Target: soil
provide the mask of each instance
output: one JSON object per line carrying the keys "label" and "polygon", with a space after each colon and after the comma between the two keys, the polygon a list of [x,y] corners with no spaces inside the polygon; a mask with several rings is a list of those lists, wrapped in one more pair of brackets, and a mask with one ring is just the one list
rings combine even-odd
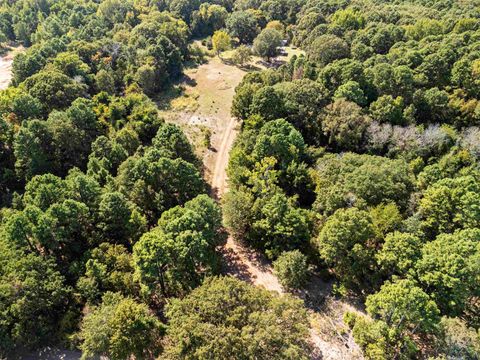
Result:
{"label": "soil", "polygon": [[6,89],[9,85],[12,78],[12,71],[13,59],[16,53],[23,51],[23,47],[19,46],[21,47],[13,48],[9,51],[4,56],[0,56],[0,90]]}

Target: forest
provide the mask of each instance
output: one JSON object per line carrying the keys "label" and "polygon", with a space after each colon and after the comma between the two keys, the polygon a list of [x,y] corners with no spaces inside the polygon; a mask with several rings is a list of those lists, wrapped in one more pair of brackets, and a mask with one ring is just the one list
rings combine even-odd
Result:
{"label": "forest", "polygon": [[[304,294],[313,282],[331,284],[331,297],[360,304],[357,311],[343,313],[343,332],[353,338],[364,359],[480,359],[480,0],[0,0],[0,56],[19,44],[26,49],[14,55],[11,85],[0,91],[0,359],[14,359],[47,346],[78,351],[84,360],[103,356],[110,359],[318,359],[312,339],[310,313]],[[163,120],[157,105],[188,68],[199,66],[210,55],[246,71],[235,92],[230,114],[241,124],[227,165],[228,192],[218,200],[205,175],[205,167],[195,147],[179,125]],[[281,295],[224,274],[225,259],[221,250],[228,237],[266,258],[285,291]],[[279,57],[285,44],[301,51],[282,62]]]}

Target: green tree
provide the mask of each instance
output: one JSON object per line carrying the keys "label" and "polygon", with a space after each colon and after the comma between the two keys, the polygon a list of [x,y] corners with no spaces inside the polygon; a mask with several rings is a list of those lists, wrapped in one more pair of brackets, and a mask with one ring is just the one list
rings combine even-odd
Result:
{"label": "green tree", "polygon": [[198,160],[193,150],[192,146],[183,132],[179,127],[173,124],[164,123],[159,129],[152,141],[153,146],[157,149],[168,151],[171,155],[172,158],[181,158],[193,164],[197,164]]}
{"label": "green tree", "polygon": [[326,108],[322,121],[322,128],[324,133],[328,138],[329,145],[342,150],[357,150],[360,146],[365,132],[370,123],[370,118],[362,113],[361,107],[344,99],[338,99]]}
{"label": "green tree", "polygon": [[221,220],[220,210],[213,201],[204,194],[187,203],[183,207],[175,207],[163,213],[159,221],[159,226],[151,231],[144,234],[134,247],[133,255],[136,275],[149,293],[153,293],[158,289],[163,297],[184,293],[197,285],[202,277],[217,272],[218,259],[215,249],[222,239],[220,232]]}
{"label": "green tree", "polygon": [[311,225],[308,211],[300,208],[295,204],[295,199],[289,198],[281,192],[276,192],[270,198],[266,199],[259,198],[254,205],[254,212],[257,214],[251,226],[251,230],[247,237],[248,241],[264,250],[270,259],[276,259],[282,252],[306,247],[310,238],[310,229]]}
{"label": "green tree", "polygon": [[244,45],[240,45],[235,51],[232,57],[232,61],[237,65],[241,67],[242,67],[249,63],[252,59],[252,54],[251,50],[248,46]]}
{"label": "green tree", "polygon": [[364,286],[364,282],[368,279],[372,262],[372,250],[369,246],[369,242],[375,237],[374,230],[370,216],[367,212],[354,208],[340,209],[327,219],[315,241],[317,247],[320,255],[327,265],[332,268],[339,280],[348,286]]}
{"label": "green tree", "polygon": [[200,36],[206,36],[210,35],[216,31],[221,29],[225,27],[225,23],[228,16],[227,10],[223,6],[215,4],[202,3],[199,9],[192,14],[192,21],[191,25],[192,31],[195,35]]}
{"label": "green tree", "polygon": [[331,19],[331,26],[333,27],[337,26],[345,30],[357,30],[363,27],[365,23],[365,20],[361,13],[351,8],[343,9],[337,11],[332,15]]}
{"label": "green tree", "polygon": [[312,44],[308,47],[307,52],[308,56],[310,60],[324,66],[336,60],[346,58],[349,56],[350,52],[348,45],[344,40],[334,35],[323,35],[315,39]]}
{"label": "green tree", "polygon": [[103,69],[100,69],[95,76],[95,85],[96,89],[99,93],[103,91],[108,93],[109,94],[115,94],[115,80],[111,72]]}
{"label": "green tree", "polygon": [[98,221],[97,226],[106,241],[118,244],[122,244],[128,246],[136,242],[135,234],[136,235],[145,231],[146,229],[146,218],[138,224],[134,220],[137,211],[122,193],[118,192],[108,192],[101,195],[98,210]]}
{"label": "green tree", "polygon": [[148,95],[153,96],[159,88],[160,86],[159,80],[156,74],[154,66],[146,64],[138,68],[135,74],[135,80],[140,86],[144,92]]}
{"label": "green tree", "polygon": [[278,52],[278,47],[280,47],[282,42],[282,37],[281,33],[277,30],[269,28],[266,28],[257,36],[253,44],[253,49],[255,53],[259,56],[264,58],[270,62],[271,58],[276,56]]}
{"label": "green tree", "polygon": [[245,11],[236,11],[231,13],[227,20],[226,24],[228,33],[233,37],[239,39],[240,43],[245,44],[250,43],[254,40],[258,33],[257,23],[255,19],[249,12]]}
{"label": "green tree", "polygon": [[76,98],[86,96],[87,85],[75,81],[59,71],[52,69],[45,69],[26,79],[23,85],[30,95],[38,99],[43,104],[45,111],[49,111],[53,109],[61,109],[69,106]]}
{"label": "green tree", "polygon": [[224,359],[234,355],[238,358],[257,358],[280,359],[290,358],[307,359],[311,351],[307,342],[308,334],[308,321],[306,312],[299,301],[289,296],[277,297],[271,293],[231,277],[207,279],[202,286],[196,289],[185,298],[172,301],[167,307],[167,316],[170,320],[167,335],[167,346],[165,356],[169,359],[179,359],[183,358],[202,359],[207,357],[211,359]]}
{"label": "green tree", "polygon": [[408,38],[416,40],[420,40],[427,36],[434,35],[438,35],[444,33],[444,25],[441,21],[434,19],[422,18],[417,21],[412,25],[408,25],[406,28],[406,34]]}
{"label": "green tree", "polygon": [[127,296],[135,296],[138,292],[138,284],[134,280],[133,274],[134,272],[132,256],[123,245],[115,245],[107,243],[102,243],[96,248],[92,250],[91,255],[85,266],[85,274],[77,281],[77,288],[86,299],[91,303],[95,303],[101,299],[101,295],[108,291],[115,292],[119,292]]}
{"label": "green tree", "polygon": [[[314,207],[323,213],[330,214],[339,208],[355,205],[360,208],[394,202],[402,212],[407,207],[410,194],[414,189],[413,177],[407,163],[403,160],[393,160],[377,156],[365,155],[360,155],[352,153],[346,153],[339,157],[335,155],[327,155],[318,161],[318,170],[315,177],[317,188],[317,199]],[[391,215],[398,217],[392,209]]]}
{"label": "green tree", "polygon": [[477,280],[480,273],[480,245],[478,241],[480,234],[479,229],[468,229],[449,234],[441,234],[433,241],[426,244],[422,250],[422,256],[415,265],[416,272],[420,283],[438,304],[443,313],[453,316],[459,315],[469,307],[471,298],[478,294]]}
{"label": "green tree", "polygon": [[308,279],[308,265],[306,256],[297,250],[292,250],[294,251],[285,252],[281,255],[278,258],[273,264],[275,274],[284,288],[291,289],[299,289],[303,287]]}
{"label": "green tree", "polygon": [[180,204],[182,204],[194,198],[205,190],[205,183],[196,167],[190,163],[182,159],[178,158],[173,160],[169,158],[159,156],[153,151],[151,158],[134,156],[129,158],[119,166],[118,174],[115,180],[118,190],[141,209],[147,217],[148,223],[152,224],[157,220],[163,211]]}
{"label": "green tree", "polygon": [[[367,322],[363,324],[367,331],[367,337],[363,336],[363,344],[371,352],[374,348],[388,358],[394,358],[400,356],[414,356],[419,351],[412,339],[414,334],[431,332],[437,329],[439,321],[439,311],[434,301],[419,287],[413,281],[405,279],[397,279],[392,282],[386,282],[377,293],[367,297],[366,304],[368,314],[378,321],[372,322]],[[353,330],[356,340],[365,330],[358,328]],[[372,333],[373,329],[377,334]]]}
{"label": "green tree", "polygon": [[408,233],[395,232],[387,235],[381,250],[375,255],[378,263],[383,271],[388,275],[406,275],[410,269],[412,269],[416,262],[421,256],[422,241],[416,236]]}
{"label": "green tree", "polygon": [[160,352],[161,348],[160,341],[164,328],[160,321],[153,315],[145,304],[140,304],[130,298],[125,298],[117,293],[107,292],[103,297],[102,303],[85,316],[82,322],[79,336],[82,341],[80,348],[82,352],[82,360],[98,356],[107,356],[114,359],[126,359],[131,357],[140,358],[156,357]]}
{"label": "green tree", "polygon": [[404,102],[402,97],[398,97],[395,99],[389,95],[385,95],[378,98],[377,100],[370,104],[370,114],[373,119],[381,123],[389,123],[393,125],[402,125],[404,122],[403,111],[404,106]]}
{"label": "green tree", "polygon": [[250,107],[250,114],[257,114],[261,116],[266,120],[274,120],[280,118],[283,113],[283,102],[273,87],[267,86],[262,88],[255,92],[253,96],[252,101]]}
{"label": "green tree", "polygon": [[286,171],[291,164],[296,162],[299,163],[305,155],[305,144],[302,135],[293,126],[283,119],[268,122],[262,127],[257,137],[253,147],[252,156],[254,161],[259,162],[263,159],[269,157],[273,157],[280,170]]}
{"label": "green tree", "polygon": [[217,30],[212,37],[212,43],[213,49],[220,58],[220,54],[225,51],[230,49],[231,45],[231,39],[229,35],[225,32],[221,30]]}
{"label": "green tree", "polygon": [[59,323],[66,310],[69,296],[71,291],[70,287],[66,284],[65,279],[58,271],[53,260],[33,254],[25,254],[20,251],[12,251],[9,244],[0,244],[0,249],[2,250],[0,274],[0,306],[2,317],[0,324],[0,352],[1,356],[7,356],[9,351],[24,347],[33,348],[53,343],[62,335],[59,331]]}
{"label": "green tree", "polygon": [[366,104],[367,100],[365,96],[363,91],[358,83],[354,81],[350,81],[340,86],[335,92],[334,97],[336,99],[343,98],[348,101],[353,102],[360,106],[364,106]]}
{"label": "green tree", "polygon": [[406,331],[413,333],[417,331],[428,331],[435,328],[439,321],[439,311],[434,301],[419,287],[412,280],[402,279],[397,279],[392,282],[386,282],[377,293],[367,297],[366,303],[367,311],[370,316],[384,321],[399,332]]}
{"label": "green tree", "polygon": [[418,211],[421,218],[423,220],[422,225],[428,236],[432,238],[441,233],[452,232],[456,229],[469,228],[475,228],[479,226],[480,219],[480,215],[477,209],[479,189],[478,181],[472,176],[463,176],[456,178],[447,178],[439,181],[431,186],[424,192],[423,197],[420,201]]}
{"label": "green tree", "polygon": [[223,206],[222,206],[224,218],[224,224],[228,229],[230,234],[236,239],[242,240],[249,230],[253,219],[252,209],[254,202],[254,197],[250,192],[239,189],[231,189],[223,198]]}

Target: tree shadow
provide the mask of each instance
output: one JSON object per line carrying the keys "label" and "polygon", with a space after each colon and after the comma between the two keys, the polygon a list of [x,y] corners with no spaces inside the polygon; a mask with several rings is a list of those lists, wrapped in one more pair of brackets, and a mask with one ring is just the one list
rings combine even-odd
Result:
{"label": "tree shadow", "polygon": [[252,249],[242,244],[242,245],[241,249],[248,259],[253,264],[262,271],[271,273],[272,265],[270,261],[259,251],[254,249]]}
{"label": "tree shadow", "polygon": [[276,69],[285,64],[286,64],[286,62],[285,60],[281,60],[277,58],[276,58],[269,61],[263,60],[259,60],[255,63],[261,65],[268,69]]}
{"label": "tree shadow", "polygon": [[222,260],[223,258],[222,267],[222,273],[225,275],[233,276],[239,279],[248,283],[253,284],[253,280],[248,268],[242,261],[239,255],[232,249],[223,248],[222,253]]}
{"label": "tree shadow", "polygon": [[177,80],[168,85],[165,89],[158,93],[154,98],[158,108],[165,111],[172,110],[172,101],[180,97],[185,95],[186,90],[185,86],[195,87],[197,84],[196,80],[185,74]]}

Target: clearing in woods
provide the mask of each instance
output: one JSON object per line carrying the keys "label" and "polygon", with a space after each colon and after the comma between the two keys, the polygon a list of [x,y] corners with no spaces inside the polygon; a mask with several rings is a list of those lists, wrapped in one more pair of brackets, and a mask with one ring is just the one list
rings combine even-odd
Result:
{"label": "clearing in woods", "polygon": [[[231,116],[230,111],[235,89],[247,72],[214,57],[196,68],[186,70],[184,79],[159,100],[160,114],[167,121],[181,126],[195,147],[198,156],[203,160],[205,176],[212,188],[213,195],[219,200],[227,189],[226,169],[228,164],[229,152],[238,133],[240,124]],[[313,359],[362,359],[361,351],[354,342],[349,330],[343,322],[343,314],[347,311],[358,311],[357,308],[344,301],[331,297],[331,284],[323,282],[320,278],[314,277],[306,290],[298,294],[306,303],[310,310],[311,318],[311,339],[315,347],[315,354],[311,354]],[[225,261],[224,273],[235,276],[245,281],[282,294],[284,291],[272,270],[271,264],[261,255],[228,237],[226,244],[222,250]],[[292,54],[292,50],[287,48],[287,60]],[[223,58],[228,60],[228,54],[224,54]],[[255,66],[264,67],[256,61]]]}

